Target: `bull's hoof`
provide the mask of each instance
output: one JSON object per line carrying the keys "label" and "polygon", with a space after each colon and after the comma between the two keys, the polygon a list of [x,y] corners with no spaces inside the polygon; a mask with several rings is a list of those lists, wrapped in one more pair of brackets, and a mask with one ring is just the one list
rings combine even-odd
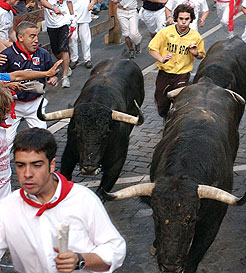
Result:
{"label": "bull's hoof", "polygon": [[98,188],[96,191],[97,196],[99,197],[103,204],[104,203],[107,201],[107,195],[104,189],[102,188]]}
{"label": "bull's hoof", "polygon": [[150,248],[150,252],[152,256],[155,256],[157,251],[158,250],[154,247],[153,243]]}

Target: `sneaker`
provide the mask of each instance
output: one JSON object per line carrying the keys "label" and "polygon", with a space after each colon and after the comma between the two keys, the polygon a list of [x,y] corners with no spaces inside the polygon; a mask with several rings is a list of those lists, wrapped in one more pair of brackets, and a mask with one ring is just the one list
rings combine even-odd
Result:
{"label": "sneaker", "polygon": [[68,71],[67,77],[70,77],[72,74],[72,70],[69,66]]}
{"label": "sneaker", "polygon": [[72,70],[75,69],[76,65],[77,67],[78,61],[78,60],[73,62],[71,61],[69,65]]}
{"label": "sneaker", "polygon": [[130,59],[134,59],[135,58],[135,54],[134,50],[129,50],[129,57]]}
{"label": "sneaker", "polygon": [[88,69],[92,68],[92,64],[90,60],[85,62],[85,67]]}
{"label": "sneaker", "polygon": [[140,43],[136,45],[135,46],[135,52],[136,54],[140,54],[141,52]]}
{"label": "sneaker", "polygon": [[62,78],[62,88],[69,88],[70,86],[70,82],[67,76],[66,76]]}

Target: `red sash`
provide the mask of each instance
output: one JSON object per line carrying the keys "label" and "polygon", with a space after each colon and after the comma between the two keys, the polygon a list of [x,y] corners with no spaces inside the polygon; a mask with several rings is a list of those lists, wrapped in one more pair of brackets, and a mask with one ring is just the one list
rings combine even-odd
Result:
{"label": "red sash", "polygon": [[241,2],[241,0],[237,0],[236,2],[235,9],[234,11],[234,0],[230,0],[229,5],[229,31],[233,31],[234,29],[234,23],[233,16],[237,14],[239,10],[239,6]]}
{"label": "red sash", "polygon": [[0,0],[0,7],[8,11],[12,10],[13,13],[16,14],[16,10],[13,9],[9,4],[2,0]]}
{"label": "red sash", "polygon": [[37,208],[40,208],[36,214],[36,216],[41,216],[46,209],[49,209],[54,207],[60,203],[68,194],[72,188],[74,184],[72,181],[68,181],[64,176],[56,172],[55,172],[59,177],[61,181],[61,191],[60,196],[57,201],[56,201],[52,203],[41,204],[37,203],[34,201],[27,198],[22,187],[20,190],[20,194],[24,201],[30,205]]}

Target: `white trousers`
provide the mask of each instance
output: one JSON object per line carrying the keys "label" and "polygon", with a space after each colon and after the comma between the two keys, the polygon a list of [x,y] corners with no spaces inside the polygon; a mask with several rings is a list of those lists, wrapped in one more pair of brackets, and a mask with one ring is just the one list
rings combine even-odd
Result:
{"label": "white trousers", "polygon": [[122,35],[125,37],[129,37],[134,44],[136,45],[140,43],[142,39],[142,37],[138,29],[138,14],[137,9],[128,10],[124,10],[117,8],[117,17],[120,24]]}
{"label": "white trousers", "polygon": [[232,38],[234,36],[233,31],[229,31],[229,3],[218,2],[217,0],[216,4],[216,8],[218,17],[219,18],[223,28],[227,35],[227,38]]}
{"label": "white trousers", "polygon": [[[39,120],[37,116],[37,110],[40,103],[43,97],[44,96],[40,96],[40,97],[33,101],[27,102],[23,102],[16,100],[15,101],[16,105],[15,106],[16,119],[12,119],[10,115],[9,116],[6,121],[7,124],[12,126],[6,129],[6,137],[8,144],[10,150],[12,147],[16,132],[22,118],[24,118],[30,128],[37,127],[46,129],[48,127],[47,126],[46,122]],[[44,99],[43,107],[42,109],[44,113],[45,109],[45,108],[48,103],[47,99]]]}
{"label": "white trousers", "polygon": [[142,7],[140,10],[139,15],[140,19],[144,22],[149,31],[149,32],[154,34],[156,33],[166,26],[166,19],[165,8],[155,11],[147,10]]}
{"label": "white trousers", "polygon": [[83,58],[85,62],[91,60],[90,46],[91,44],[91,34],[90,30],[89,23],[78,23],[75,30],[69,40],[69,45],[70,61],[74,62],[78,60],[79,59],[78,48],[78,37],[80,38]]}

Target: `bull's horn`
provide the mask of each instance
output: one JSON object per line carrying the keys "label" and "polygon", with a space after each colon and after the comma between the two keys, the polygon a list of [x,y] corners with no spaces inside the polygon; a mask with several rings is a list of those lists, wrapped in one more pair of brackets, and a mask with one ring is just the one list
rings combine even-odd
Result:
{"label": "bull's horn", "polygon": [[145,184],[141,184],[135,185],[125,188],[113,193],[105,193],[105,199],[108,201],[117,201],[131,198],[139,196],[151,196],[153,188],[155,187],[155,184],[153,183],[143,183]]}
{"label": "bull's horn", "polygon": [[129,123],[135,125],[141,125],[144,121],[144,119],[141,111],[140,108],[135,100],[134,101],[134,102],[138,110],[139,114],[139,116],[137,117],[124,113],[118,111],[112,110],[112,120],[120,121],[122,122]]}
{"label": "bull's horn", "polygon": [[224,89],[229,92],[236,101],[241,103],[241,104],[245,105],[245,101],[244,98],[235,92],[231,90],[228,89]]}
{"label": "bull's horn", "polygon": [[225,191],[215,187],[204,185],[199,185],[198,188],[198,192],[199,198],[204,198],[216,200],[227,204],[229,205],[233,205],[240,206],[246,203],[246,192],[242,198],[239,198]]}
{"label": "bull's horn", "polygon": [[40,120],[45,121],[58,120],[67,118],[71,118],[73,115],[74,109],[67,109],[54,112],[49,113],[47,114],[43,114],[42,112],[42,108],[43,100],[44,100],[43,98],[38,108],[37,115]]}
{"label": "bull's horn", "polygon": [[173,98],[179,94],[185,87],[180,87],[182,88],[178,88],[171,91],[167,93],[167,97],[169,98]]}

